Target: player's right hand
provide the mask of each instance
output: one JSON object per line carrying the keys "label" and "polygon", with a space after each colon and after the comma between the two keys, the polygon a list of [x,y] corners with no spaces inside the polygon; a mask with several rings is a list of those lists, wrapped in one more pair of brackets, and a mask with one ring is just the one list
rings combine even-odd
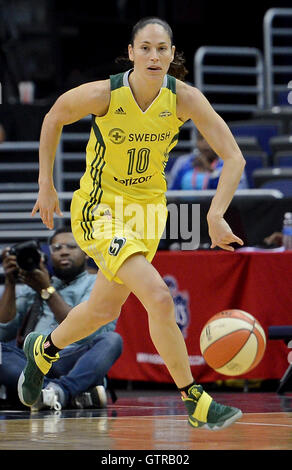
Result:
{"label": "player's right hand", "polygon": [[64,216],[63,215],[60,209],[58,195],[56,189],[52,186],[50,187],[40,188],[37,201],[36,202],[31,213],[32,217],[39,211],[41,219],[44,224],[48,229],[52,230],[54,227],[54,222],[53,218],[55,213],[60,216]]}

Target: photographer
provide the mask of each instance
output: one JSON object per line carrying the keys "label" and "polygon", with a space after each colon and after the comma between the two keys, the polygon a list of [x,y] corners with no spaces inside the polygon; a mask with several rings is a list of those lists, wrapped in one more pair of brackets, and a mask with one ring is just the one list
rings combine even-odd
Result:
{"label": "photographer", "polygon": [[[70,230],[63,228],[57,230],[49,241],[51,261],[54,274],[51,278],[45,265],[44,256],[35,249],[31,243],[4,249],[2,255],[5,283],[4,290],[0,303],[0,340],[2,344],[2,362],[0,366],[0,385],[5,385],[9,401],[19,403],[17,395],[17,381],[26,361],[22,346],[26,335],[33,330],[48,335],[67,315],[74,306],[88,299],[97,275],[87,273],[87,256],[78,246]],[[33,407],[37,409],[48,408],[59,409],[72,407],[105,407],[107,399],[104,386],[105,376],[122,351],[122,338],[114,331],[116,322],[111,322],[84,339],[65,348],[60,355],[60,359],[51,369],[45,380],[44,385],[39,401]]]}

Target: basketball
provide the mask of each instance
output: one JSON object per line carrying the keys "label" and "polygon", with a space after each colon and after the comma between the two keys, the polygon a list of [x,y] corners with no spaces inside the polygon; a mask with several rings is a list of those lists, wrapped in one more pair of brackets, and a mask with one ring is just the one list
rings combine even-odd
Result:
{"label": "basketball", "polygon": [[229,376],[236,376],[247,372],[255,368],[259,363],[263,357],[266,346],[266,338],[265,333],[262,327],[255,317],[245,311],[234,309],[220,312],[210,318],[203,328],[200,337],[200,346],[201,352],[207,364],[218,373]]}

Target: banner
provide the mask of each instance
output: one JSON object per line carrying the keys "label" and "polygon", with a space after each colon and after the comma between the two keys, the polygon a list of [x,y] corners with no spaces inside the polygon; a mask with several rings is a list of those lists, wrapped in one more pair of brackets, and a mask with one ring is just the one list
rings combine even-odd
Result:
{"label": "banner", "polygon": [[[242,309],[256,317],[264,329],[267,337],[268,327],[274,325],[292,325],[292,300],[291,296],[292,278],[292,252],[274,253],[231,253],[220,251],[159,251],[154,258],[153,264],[168,285],[175,304],[176,320],[186,341],[192,373],[197,382],[211,382],[231,378],[217,373],[208,366],[201,355],[199,341],[201,330],[210,317],[223,310],[230,309]],[[132,293],[123,307],[122,312],[117,324],[117,330],[124,339],[124,347],[122,355],[112,368],[109,375],[112,379],[169,383],[173,382],[162,359],[158,354],[149,335],[147,312]],[[283,341],[267,340],[267,348],[263,359],[255,369],[237,378],[262,379],[280,379],[288,366],[288,358],[289,350]]]}

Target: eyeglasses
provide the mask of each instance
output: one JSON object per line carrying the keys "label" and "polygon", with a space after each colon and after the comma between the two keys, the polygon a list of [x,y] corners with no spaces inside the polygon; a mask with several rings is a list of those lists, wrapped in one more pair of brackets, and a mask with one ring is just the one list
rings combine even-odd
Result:
{"label": "eyeglasses", "polygon": [[78,245],[71,243],[56,243],[51,245],[50,246],[50,251],[51,253],[55,253],[59,252],[62,248],[66,248],[71,251],[79,247],[78,246]]}

